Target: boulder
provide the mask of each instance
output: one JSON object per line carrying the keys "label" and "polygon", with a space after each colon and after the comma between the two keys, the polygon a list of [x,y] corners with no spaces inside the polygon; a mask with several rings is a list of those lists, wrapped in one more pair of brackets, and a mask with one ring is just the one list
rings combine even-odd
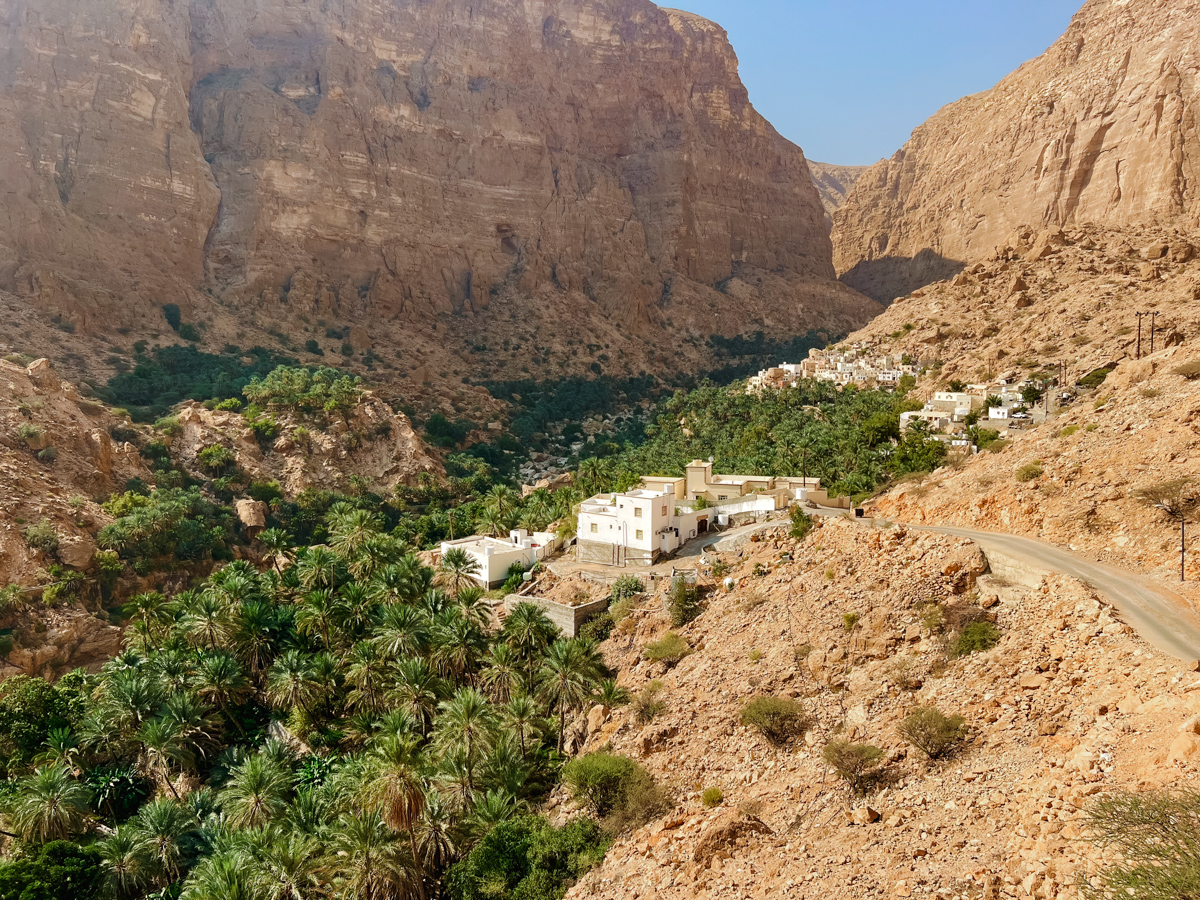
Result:
{"label": "boulder", "polygon": [[240,522],[247,531],[260,531],[266,528],[266,518],[269,510],[266,502],[245,499],[235,502],[235,512]]}

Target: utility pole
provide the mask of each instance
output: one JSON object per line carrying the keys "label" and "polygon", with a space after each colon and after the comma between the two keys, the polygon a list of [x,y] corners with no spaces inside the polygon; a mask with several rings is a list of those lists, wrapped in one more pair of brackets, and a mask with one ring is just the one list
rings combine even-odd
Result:
{"label": "utility pole", "polygon": [[1142,330],[1142,317],[1148,314],[1141,312],[1135,312],[1138,322],[1137,347],[1136,358],[1140,360],[1141,356]]}
{"label": "utility pole", "polygon": [[1150,352],[1153,354],[1155,350],[1155,335],[1156,319],[1159,313],[1154,311],[1151,315],[1150,346]]}

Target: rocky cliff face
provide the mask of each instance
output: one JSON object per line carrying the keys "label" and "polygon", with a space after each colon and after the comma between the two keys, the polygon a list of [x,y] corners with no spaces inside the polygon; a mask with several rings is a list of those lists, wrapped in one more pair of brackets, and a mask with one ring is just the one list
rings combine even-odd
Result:
{"label": "rocky cliff face", "polygon": [[408,325],[449,316],[451,335],[477,338],[477,318],[500,300],[535,319],[549,294],[577,297],[581,322],[605,318],[632,332],[655,334],[672,299],[699,302],[699,331],[739,333],[744,306],[709,288],[765,272],[784,280],[761,304],[782,331],[861,324],[876,309],[861,297],[827,287],[834,274],[819,202],[802,154],[755,112],[737,75],[737,60],[722,30],[706,20],[639,0],[450,0],[324,3],[258,0],[3,0],[0,9],[0,184],[9,199],[0,218],[0,285],[62,315],[82,331],[145,330],[168,299],[203,323],[225,308],[263,310],[284,332],[305,314],[375,324],[374,338],[403,342]]}
{"label": "rocky cliff face", "polygon": [[833,215],[845,202],[857,181],[869,167],[863,166],[842,166],[816,162],[809,160],[808,164],[812,179],[825,210],[826,229],[832,231]]}
{"label": "rocky cliff face", "polygon": [[1021,67],[993,89],[948,106],[919,128],[900,152],[866,172],[834,222],[835,263],[844,282],[884,302],[943,277],[1009,243],[1022,227],[1041,228],[1090,223],[1107,225],[1193,223],[1200,211],[1195,185],[1200,162],[1195,73],[1200,62],[1200,3],[1195,0],[1089,0],[1064,35],[1045,55]]}

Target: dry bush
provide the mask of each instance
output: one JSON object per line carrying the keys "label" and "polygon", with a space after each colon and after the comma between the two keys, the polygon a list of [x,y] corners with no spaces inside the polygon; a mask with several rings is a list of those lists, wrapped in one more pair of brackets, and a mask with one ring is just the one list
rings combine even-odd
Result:
{"label": "dry bush", "polygon": [[632,705],[637,723],[643,725],[647,724],[667,710],[667,703],[660,696],[664,686],[662,681],[655,679],[648,683],[633,700]]}
{"label": "dry bush", "polygon": [[902,721],[897,730],[901,737],[921,751],[930,759],[938,759],[950,754],[966,737],[969,731],[962,716],[946,716],[934,707],[917,707]]}
{"label": "dry bush", "polygon": [[887,668],[887,676],[899,689],[907,691],[917,691],[923,686],[923,679],[917,671],[916,660],[912,657],[897,657],[890,661]]}
{"label": "dry bush", "polygon": [[879,768],[884,756],[883,751],[874,745],[856,744],[841,740],[832,740],[826,746],[822,755],[823,759],[843,780],[847,781],[853,791],[860,794],[866,791],[879,773]]}
{"label": "dry bush", "polygon": [[798,701],[782,697],[760,696],[745,706],[741,712],[740,720],[743,725],[754,727],[773,744],[782,746],[803,735],[812,724],[812,720],[803,704]]}
{"label": "dry bush", "polygon": [[1181,365],[1174,369],[1172,374],[1178,375],[1190,380],[1194,380],[1200,378],[1200,358]]}
{"label": "dry bush", "polygon": [[1081,885],[1083,896],[1089,900],[1131,896],[1148,900],[1174,900],[1200,896],[1200,793],[1192,789],[1177,793],[1151,792],[1142,794],[1122,793],[1103,798],[1087,809],[1086,820],[1090,839],[1108,852],[1110,862]]}
{"label": "dry bush", "polygon": [[648,644],[643,651],[643,657],[648,660],[656,662],[662,662],[672,667],[692,652],[688,642],[682,637],[673,631],[667,633],[661,640]]}
{"label": "dry bush", "polygon": [[1016,480],[1020,483],[1026,483],[1034,480],[1040,477],[1044,474],[1042,463],[1039,459],[1022,466],[1016,470],[1015,475]]}

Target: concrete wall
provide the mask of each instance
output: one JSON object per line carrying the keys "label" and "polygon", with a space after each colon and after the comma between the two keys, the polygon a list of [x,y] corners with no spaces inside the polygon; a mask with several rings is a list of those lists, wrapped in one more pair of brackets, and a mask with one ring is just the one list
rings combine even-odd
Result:
{"label": "concrete wall", "polygon": [[608,609],[610,599],[606,597],[581,606],[573,607],[540,597],[509,595],[504,602],[505,611],[509,614],[521,603],[528,603],[541,609],[566,637],[571,638],[578,637],[580,627],[589,619]]}

